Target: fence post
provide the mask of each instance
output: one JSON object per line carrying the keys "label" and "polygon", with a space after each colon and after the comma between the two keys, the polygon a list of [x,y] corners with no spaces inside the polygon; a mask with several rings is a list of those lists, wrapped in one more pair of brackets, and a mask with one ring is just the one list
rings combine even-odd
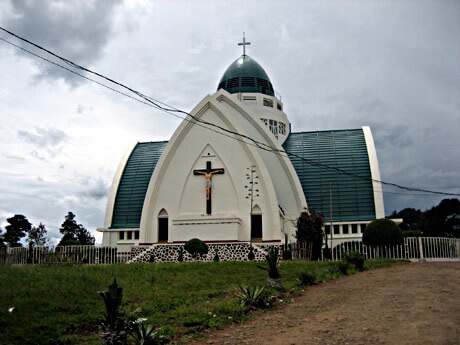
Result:
{"label": "fence post", "polygon": [[423,246],[422,239],[421,237],[417,237],[419,249],[420,255],[420,259],[424,259],[424,255]]}

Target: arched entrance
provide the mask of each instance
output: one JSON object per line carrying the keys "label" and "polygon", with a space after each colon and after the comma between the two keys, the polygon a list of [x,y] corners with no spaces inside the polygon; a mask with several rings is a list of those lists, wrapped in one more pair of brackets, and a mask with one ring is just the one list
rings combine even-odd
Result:
{"label": "arched entrance", "polygon": [[168,230],[169,220],[167,210],[163,209],[159,212],[158,217],[158,242],[160,243],[164,243],[168,242]]}

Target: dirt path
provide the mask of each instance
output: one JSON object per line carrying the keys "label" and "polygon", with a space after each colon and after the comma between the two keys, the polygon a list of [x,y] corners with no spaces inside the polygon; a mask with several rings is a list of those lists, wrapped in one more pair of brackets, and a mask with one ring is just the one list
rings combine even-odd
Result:
{"label": "dirt path", "polygon": [[193,344],[297,344],[415,344],[445,344],[460,345],[460,262],[440,263],[428,263],[424,262],[396,266],[389,268],[370,271],[343,278],[310,288],[303,295],[292,302],[273,311],[257,314],[254,319],[246,323],[232,325],[222,330],[211,332]]}

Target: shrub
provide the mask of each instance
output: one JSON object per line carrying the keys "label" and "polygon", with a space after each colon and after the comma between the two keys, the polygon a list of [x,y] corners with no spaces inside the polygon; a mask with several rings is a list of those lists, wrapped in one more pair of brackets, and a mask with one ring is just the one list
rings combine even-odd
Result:
{"label": "shrub", "polygon": [[317,282],[317,278],[315,274],[312,272],[308,271],[306,272],[302,272],[299,277],[299,281],[300,285],[304,286],[308,286],[315,285]]}
{"label": "shrub", "polygon": [[194,238],[185,243],[184,247],[186,251],[190,253],[194,258],[203,256],[204,255],[208,253],[209,249],[205,242],[197,238]]}
{"label": "shrub", "polygon": [[363,243],[366,245],[376,246],[393,245],[403,244],[403,237],[401,229],[396,225],[396,223],[389,219],[377,219],[368,225],[363,233]]}
{"label": "shrub", "polygon": [[254,249],[255,248],[251,246],[249,247],[248,260],[250,260],[251,261],[255,259]]}
{"label": "shrub", "polygon": [[178,249],[178,262],[183,262],[184,260],[184,254],[183,256],[184,249],[181,245]]}
{"label": "shrub", "polygon": [[419,230],[403,230],[402,233],[404,238],[409,237],[420,237],[422,236],[422,232]]}
{"label": "shrub", "polygon": [[214,263],[215,262],[219,262],[220,260],[218,253],[218,248],[216,245],[215,254],[213,258]]}
{"label": "shrub", "polygon": [[364,266],[365,258],[363,254],[358,251],[353,251],[345,254],[343,258],[343,261],[349,265],[354,266],[354,268],[358,271],[362,271],[364,270]]}
{"label": "shrub", "polygon": [[264,288],[257,286],[252,287],[244,286],[240,285],[237,292],[237,296],[239,300],[239,304],[243,307],[255,307],[263,305],[264,300],[263,296]]}

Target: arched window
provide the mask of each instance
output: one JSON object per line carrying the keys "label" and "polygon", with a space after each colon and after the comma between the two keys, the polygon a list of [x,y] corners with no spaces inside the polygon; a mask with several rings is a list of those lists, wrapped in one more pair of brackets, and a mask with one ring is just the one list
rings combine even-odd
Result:
{"label": "arched window", "polygon": [[262,212],[261,208],[257,205],[255,205],[252,210],[251,215],[251,237],[252,241],[255,241],[262,240]]}
{"label": "arched window", "polygon": [[168,225],[169,223],[167,210],[163,209],[159,212],[158,217],[158,242],[161,243],[168,242]]}

